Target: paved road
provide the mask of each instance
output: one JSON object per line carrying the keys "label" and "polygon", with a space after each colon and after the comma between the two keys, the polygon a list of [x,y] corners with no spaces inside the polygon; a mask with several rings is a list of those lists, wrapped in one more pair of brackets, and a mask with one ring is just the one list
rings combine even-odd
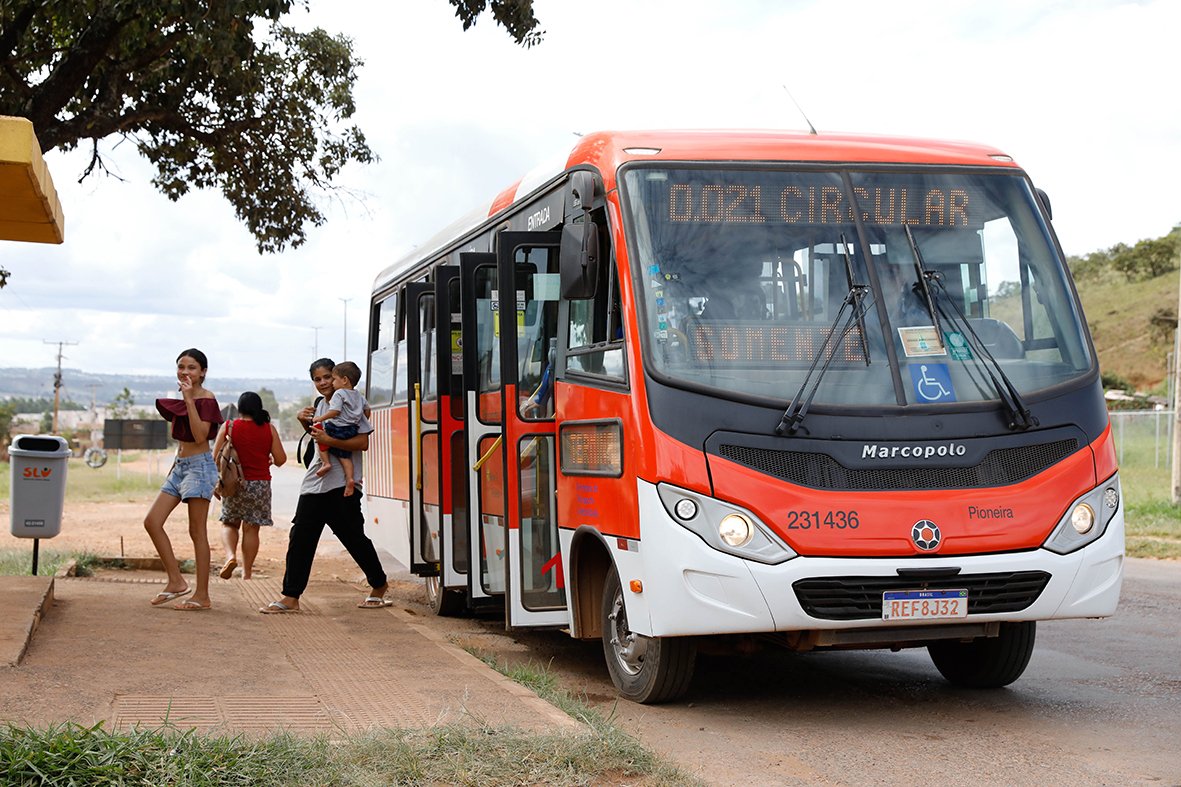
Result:
{"label": "paved road", "polygon": [[[1137,784],[1181,785],[1181,563],[1129,560],[1121,605],[1115,617],[1101,621],[1059,621],[1039,625],[1037,647],[1026,674],[1008,689],[982,692],[955,689],[941,679],[923,650],[795,654],[775,650],[751,656],[702,656],[690,698],[674,706],[643,706],[615,701],[597,643],[577,643],[558,633],[513,633],[517,649],[524,643],[543,663],[553,655],[552,668],[563,683],[582,692],[649,745],[713,784],[1015,784],[1028,785]],[[494,622],[483,622],[485,645],[496,628]]]}

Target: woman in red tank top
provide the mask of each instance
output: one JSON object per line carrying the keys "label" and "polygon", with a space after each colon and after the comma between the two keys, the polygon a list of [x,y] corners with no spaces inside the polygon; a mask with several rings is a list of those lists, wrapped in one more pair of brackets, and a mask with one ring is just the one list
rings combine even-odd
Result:
{"label": "woman in red tank top", "polygon": [[260,543],[260,526],[272,526],[270,466],[282,467],[287,457],[277,431],[257,392],[247,391],[240,396],[237,404],[240,417],[230,422],[218,435],[213,452],[217,454],[227,434],[237,452],[243,471],[243,483],[235,496],[224,499],[220,519],[223,524],[222,538],[226,559],[218,574],[224,579],[231,578],[238,565],[236,556],[240,528],[243,559],[243,579],[250,579]]}

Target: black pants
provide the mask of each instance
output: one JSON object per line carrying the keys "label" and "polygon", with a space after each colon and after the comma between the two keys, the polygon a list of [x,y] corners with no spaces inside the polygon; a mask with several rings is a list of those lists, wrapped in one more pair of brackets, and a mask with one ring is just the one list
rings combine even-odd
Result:
{"label": "black pants", "polygon": [[371,587],[378,588],[386,584],[387,578],[372,542],[364,533],[364,518],[361,508],[361,493],[358,488],[352,496],[344,497],[343,487],[325,493],[300,495],[290,534],[283,585],[283,596],[299,598],[307,586],[317,546],[326,523],[364,573]]}

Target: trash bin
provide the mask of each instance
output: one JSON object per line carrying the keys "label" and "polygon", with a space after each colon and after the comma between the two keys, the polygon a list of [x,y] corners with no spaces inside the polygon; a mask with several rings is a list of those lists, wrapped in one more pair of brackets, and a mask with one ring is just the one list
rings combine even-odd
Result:
{"label": "trash bin", "polygon": [[39,539],[55,537],[60,531],[64,504],[67,462],[71,452],[66,441],[61,437],[49,435],[20,435],[14,439],[9,449],[11,462],[11,533],[14,537]]}

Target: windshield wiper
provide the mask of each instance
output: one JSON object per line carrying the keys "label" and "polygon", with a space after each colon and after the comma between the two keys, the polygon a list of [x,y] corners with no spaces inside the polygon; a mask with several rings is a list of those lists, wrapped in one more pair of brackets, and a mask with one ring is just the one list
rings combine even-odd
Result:
{"label": "windshield wiper", "polygon": [[904,226],[905,233],[912,252],[916,274],[916,292],[921,295],[931,316],[940,349],[946,350],[943,338],[943,334],[938,312],[934,303],[929,282],[931,276],[925,268],[919,249],[909,226]]}
{"label": "windshield wiper", "polygon": [[[864,315],[872,301],[867,303],[862,300],[870,288],[866,285],[854,283],[852,265],[845,236],[841,233],[841,241],[849,289],[817,352],[813,358],[804,380],[775,429],[776,435],[782,435],[786,432],[795,433],[806,416],[809,407],[817,392],[822,378],[829,367],[838,348],[855,325],[859,327],[865,364],[870,365],[869,353],[864,324]],[[845,325],[834,344],[833,338],[843,316],[851,309]],[[824,362],[817,373],[817,367],[823,357]]]}
{"label": "windshield wiper", "polygon": [[[945,287],[942,274],[937,271],[927,271],[922,261],[921,253],[909,227],[904,228],[914,257],[916,270],[920,273],[920,284],[916,282],[915,289],[925,293],[932,315],[941,346],[943,346],[942,333],[937,314],[942,314],[968,341],[970,352],[977,368],[986,374],[1009,416],[1008,429],[1013,430],[1026,430],[1039,424],[1038,419],[1033,415],[1001,365],[987,348],[974,329],[954,297]],[[937,308],[932,298],[932,291],[950,306],[952,311],[947,310],[940,304]]]}

